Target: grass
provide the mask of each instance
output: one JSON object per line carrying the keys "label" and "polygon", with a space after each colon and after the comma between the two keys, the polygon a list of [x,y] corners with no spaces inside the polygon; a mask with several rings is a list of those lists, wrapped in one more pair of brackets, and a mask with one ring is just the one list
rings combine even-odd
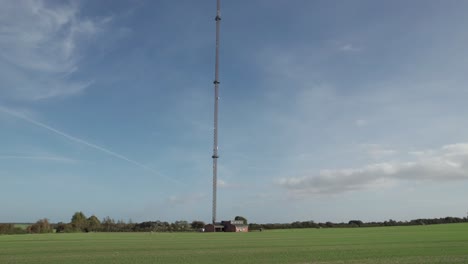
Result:
{"label": "grass", "polygon": [[26,230],[27,227],[31,225],[32,224],[22,223],[20,224],[14,224],[14,226],[20,228],[24,230]]}
{"label": "grass", "polygon": [[468,224],[442,225],[402,227],[362,228],[342,229],[308,229],[282,230],[246,233],[100,233],[21,235],[8,235],[0,236],[0,263],[206,263],[380,263],[468,263]]}

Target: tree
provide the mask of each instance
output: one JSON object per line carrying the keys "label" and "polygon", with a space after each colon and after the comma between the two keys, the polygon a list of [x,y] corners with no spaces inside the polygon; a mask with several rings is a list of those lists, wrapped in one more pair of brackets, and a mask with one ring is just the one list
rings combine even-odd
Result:
{"label": "tree", "polygon": [[55,225],[55,226],[56,233],[68,233],[77,231],[72,227],[72,225],[71,224],[67,224],[62,222],[60,222]]}
{"label": "tree", "polygon": [[0,234],[23,234],[27,231],[19,227],[15,227],[15,225],[13,224],[0,224]]}
{"label": "tree", "polygon": [[363,224],[364,223],[360,220],[350,220],[348,223],[348,225],[353,226],[361,227]]}
{"label": "tree", "polygon": [[87,220],[87,231],[93,231],[91,232],[99,231],[99,230],[101,227],[101,223],[99,219],[94,215],[91,215]]}
{"label": "tree", "polygon": [[39,220],[34,224],[30,226],[27,227],[27,231],[30,233],[52,233],[53,231],[53,230],[48,220],[49,219],[44,218]]}
{"label": "tree", "polygon": [[191,224],[192,229],[198,230],[199,229],[203,228],[205,225],[206,224],[202,221],[193,221]]}
{"label": "tree", "polygon": [[78,231],[85,231],[85,230],[88,226],[88,221],[85,215],[80,211],[81,212],[77,212],[72,216],[71,223],[74,229],[75,229]]}
{"label": "tree", "polygon": [[175,222],[171,224],[172,230],[173,231],[188,231],[190,226],[188,222],[184,220],[179,220],[181,221],[175,221]]}
{"label": "tree", "polygon": [[104,218],[101,224],[103,229],[101,230],[108,232],[114,231],[115,227],[115,221],[113,219],[108,216]]}
{"label": "tree", "polygon": [[236,216],[234,220],[239,221],[243,221],[243,222],[246,226],[247,224],[248,223],[246,218],[242,216]]}

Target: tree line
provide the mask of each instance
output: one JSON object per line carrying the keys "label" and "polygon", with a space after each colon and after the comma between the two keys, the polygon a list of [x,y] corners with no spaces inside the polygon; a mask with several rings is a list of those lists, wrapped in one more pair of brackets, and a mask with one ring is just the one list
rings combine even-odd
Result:
{"label": "tree line", "polygon": [[116,221],[110,217],[106,217],[101,220],[94,215],[87,218],[83,212],[77,212],[73,214],[70,223],[59,222],[54,224],[50,223],[48,219],[41,219],[25,228],[18,227],[13,224],[0,224],[0,234],[16,234],[39,233],[65,233],[88,232],[192,232],[197,231],[204,227],[205,223],[202,221],[193,221],[190,223],[184,220],[176,221],[172,223],[164,221],[150,221],[138,223],[133,223],[131,220],[126,222],[122,220]]}
{"label": "tree line", "polygon": [[49,233],[53,232],[53,226],[49,223],[48,219],[41,219],[36,222],[36,223],[29,225],[25,228],[20,227],[10,223],[2,224],[0,224],[0,234],[16,234],[37,233]]}
{"label": "tree line", "polygon": [[253,231],[254,230],[282,229],[312,228],[345,228],[368,227],[400,226],[428,225],[438,224],[461,223],[468,222],[468,218],[448,217],[444,218],[422,219],[416,219],[408,221],[396,221],[391,219],[387,221],[379,222],[364,222],[360,220],[351,220],[347,223],[343,222],[339,223],[327,222],[317,223],[313,221],[298,221],[290,223],[271,223],[263,224],[249,223],[249,230]]}
{"label": "tree line", "polygon": [[[101,220],[93,214],[87,218],[83,212],[77,212],[73,214],[70,223],[65,223],[61,222],[53,224],[47,219],[41,219],[25,228],[18,227],[13,224],[0,224],[0,234],[53,233],[60,233],[89,232],[193,232],[201,230],[206,224],[202,221],[195,220],[191,222],[183,220],[173,222],[159,221],[149,221],[138,223],[134,223],[131,221],[115,220],[109,217],[105,217]],[[316,228],[347,228],[370,227],[395,226],[429,225],[438,224],[459,223],[468,222],[468,218],[451,217],[427,219],[416,219],[409,221],[396,221],[391,219],[387,221],[379,222],[364,222],[360,220],[351,220],[347,223],[343,222],[339,223],[327,222],[317,223],[313,221],[298,221],[290,223],[269,223],[265,224],[247,223],[247,218],[240,216],[236,216],[234,220],[240,220],[249,225],[249,231],[279,229]]]}
{"label": "tree line", "polygon": [[204,227],[205,223],[201,221],[194,221],[190,223],[184,220],[176,221],[172,223],[160,221],[150,221],[138,223],[133,223],[131,220],[126,222],[127,221],[120,220],[116,221],[110,217],[106,217],[100,220],[94,215],[86,217],[83,212],[76,212],[72,217],[70,223],[66,223],[60,222],[54,225],[53,225],[57,233],[84,232],[188,232],[197,230]]}

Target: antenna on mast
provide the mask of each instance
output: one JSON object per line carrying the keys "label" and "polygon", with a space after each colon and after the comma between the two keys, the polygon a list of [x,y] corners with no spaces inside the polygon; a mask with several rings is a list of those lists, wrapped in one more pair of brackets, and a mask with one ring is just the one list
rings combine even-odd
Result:
{"label": "antenna on mast", "polygon": [[214,109],[214,136],[213,153],[212,157],[213,161],[213,193],[212,216],[212,222],[215,226],[216,218],[217,196],[217,161],[219,157],[218,154],[218,113],[219,91],[219,44],[220,22],[221,18],[220,13],[220,0],[217,0],[217,14],[215,18],[216,24],[216,44],[215,67],[215,73],[214,88],[215,92]]}

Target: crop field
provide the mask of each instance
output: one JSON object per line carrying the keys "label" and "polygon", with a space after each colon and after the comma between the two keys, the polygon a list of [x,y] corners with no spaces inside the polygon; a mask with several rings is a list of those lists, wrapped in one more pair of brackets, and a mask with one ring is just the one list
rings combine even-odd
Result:
{"label": "crop field", "polygon": [[468,224],[449,224],[425,226],[334,229],[304,229],[284,230],[244,233],[86,233],[64,234],[0,235],[0,263],[163,263],[468,263]]}

